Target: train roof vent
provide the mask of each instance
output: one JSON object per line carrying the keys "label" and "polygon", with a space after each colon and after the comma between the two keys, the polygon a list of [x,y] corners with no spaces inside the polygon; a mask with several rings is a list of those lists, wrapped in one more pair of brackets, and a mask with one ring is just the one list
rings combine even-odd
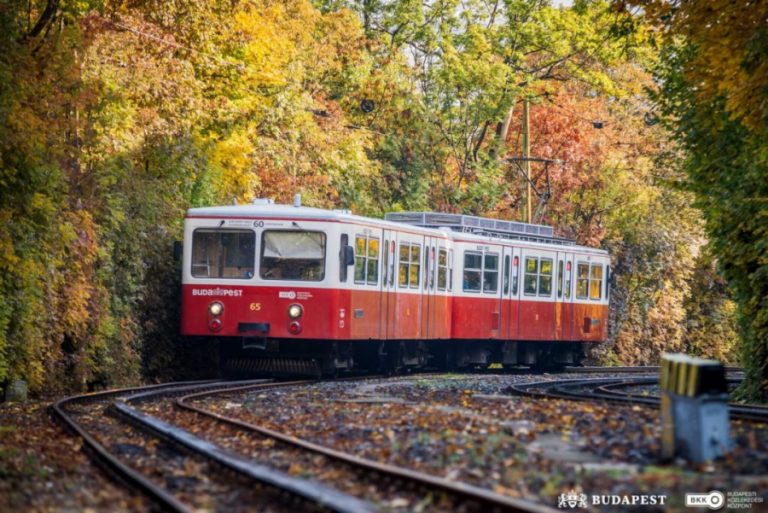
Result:
{"label": "train roof vent", "polygon": [[455,231],[465,232],[500,237],[559,244],[573,244],[573,241],[560,238],[554,236],[554,229],[550,226],[502,220],[457,214],[425,212],[394,212],[385,214],[385,220],[419,226],[435,228],[448,227]]}
{"label": "train roof vent", "polygon": [[270,198],[257,198],[252,201],[253,206],[254,205],[260,206],[267,205],[272,205],[274,204],[274,200]]}

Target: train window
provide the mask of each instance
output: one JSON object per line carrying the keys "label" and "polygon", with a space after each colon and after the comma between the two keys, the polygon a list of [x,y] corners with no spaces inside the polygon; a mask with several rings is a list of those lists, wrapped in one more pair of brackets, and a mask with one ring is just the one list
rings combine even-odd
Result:
{"label": "train window", "polygon": [[504,258],[504,264],[503,287],[503,295],[507,295],[509,293],[510,277],[510,256],[506,255]]}
{"label": "train window", "polygon": [[389,258],[389,242],[385,239],[383,244],[384,250],[382,256],[382,281],[384,286],[386,287],[388,279],[388,272],[389,266],[388,262]]}
{"label": "train window", "polygon": [[577,266],[577,273],[576,296],[577,299],[585,299],[588,297],[589,279],[589,263],[579,262]]}
{"label": "train window", "polygon": [[342,234],[340,238],[340,251],[339,255],[340,267],[340,282],[344,283],[347,281],[348,273],[348,267],[345,261],[344,254],[344,248],[348,245],[349,239],[348,234]]}
{"label": "train window", "polygon": [[443,248],[439,248],[438,259],[438,265],[437,284],[438,290],[444,291],[447,287],[448,266],[448,262],[447,251]]}
{"label": "train window", "polygon": [[512,284],[512,295],[516,297],[518,293],[519,271],[519,264],[518,266],[519,257],[515,256],[513,260]]}
{"label": "train window", "polygon": [[498,277],[499,273],[498,268],[498,254],[492,253],[486,253],[484,256],[483,279],[483,293],[496,293],[498,290]]}
{"label": "train window", "polygon": [[411,245],[411,258],[410,275],[409,286],[412,288],[419,288],[420,270],[420,265],[421,245]]}
{"label": "train window", "polygon": [[590,299],[594,300],[598,300],[601,298],[603,269],[601,264],[597,264],[593,263],[590,269]]}
{"label": "train window", "polygon": [[448,290],[451,291],[453,287],[453,250],[449,250],[448,255]]}
{"label": "train window", "polygon": [[430,274],[430,289],[434,289],[435,285],[437,270],[437,265],[435,257],[436,250],[433,245],[430,250],[431,251],[430,255],[431,255],[430,259],[431,263]]}
{"label": "train window", "polygon": [[476,252],[466,251],[464,255],[463,290],[469,292],[480,292],[481,288],[482,262],[483,258],[482,253]]}
{"label": "train window", "polygon": [[399,275],[398,282],[400,287],[408,287],[410,260],[410,245],[406,244],[400,244],[399,265]]}
{"label": "train window", "polygon": [[424,275],[424,282],[423,287],[425,291],[428,289],[429,281],[429,277],[431,270],[429,264],[429,246],[426,245],[424,255],[423,264],[425,272]]}
{"label": "train window", "polygon": [[361,284],[378,285],[379,262],[380,248],[378,238],[357,235],[355,243],[355,283]]}
{"label": "train window", "polygon": [[417,244],[410,244],[402,243],[400,246],[399,284],[402,287],[419,288],[421,246]]}
{"label": "train window", "polygon": [[390,241],[389,260],[389,285],[390,287],[394,286],[395,272],[395,240]]}
{"label": "train window", "polygon": [[262,241],[260,271],[261,278],[271,280],[323,281],[325,270],[326,235],[320,232],[304,231],[265,230],[262,234]]}
{"label": "train window", "polygon": [[557,277],[558,284],[557,291],[557,295],[560,299],[563,295],[563,291],[564,271],[564,263],[561,259],[558,263],[558,279]]}
{"label": "train window", "polygon": [[540,262],[539,271],[540,271],[538,279],[538,296],[551,296],[552,290],[553,263],[552,259],[541,258]]}
{"label": "train window", "polygon": [[525,260],[524,292],[525,295],[536,295],[537,291],[538,277],[538,265],[539,263],[538,258],[527,257]]}
{"label": "train window", "polygon": [[610,265],[606,265],[605,280],[605,296],[606,300],[610,300],[610,283],[612,280],[612,276],[611,269]]}
{"label": "train window", "polygon": [[565,289],[564,291],[566,299],[570,299],[571,295],[572,275],[571,261],[566,264],[566,270]]}
{"label": "train window", "polygon": [[369,238],[368,243],[368,254],[367,267],[366,280],[368,284],[378,285],[378,281],[380,250],[380,243],[378,238]]}
{"label": "train window", "polygon": [[235,279],[249,279],[253,277],[255,268],[255,233],[250,230],[197,229],[193,232],[191,273],[193,277],[200,278]]}
{"label": "train window", "polygon": [[366,238],[363,236],[356,236],[355,241],[355,277],[354,279],[355,283],[365,283],[366,255]]}

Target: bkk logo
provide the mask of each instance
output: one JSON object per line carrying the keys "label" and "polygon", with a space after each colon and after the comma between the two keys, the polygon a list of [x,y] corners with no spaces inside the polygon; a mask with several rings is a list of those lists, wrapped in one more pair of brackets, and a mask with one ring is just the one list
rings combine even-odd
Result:
{"label": "bkk logo", "polygon": [[685,501],[685,505],[688,507],[706,507],[713,510],[721,509],[725,504],[725,495],[721,492],[717,491],[713,491],[707,494],[693,493],[686,494]]}

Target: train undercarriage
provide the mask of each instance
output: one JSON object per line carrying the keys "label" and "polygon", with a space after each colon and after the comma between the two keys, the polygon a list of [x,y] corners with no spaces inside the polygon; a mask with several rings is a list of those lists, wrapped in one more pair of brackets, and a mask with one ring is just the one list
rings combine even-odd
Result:
{"label": "train undercarriage", "polygon": [[523,366],[541,370],[558,370],[568,366],[580,366],[585,356],[585,344],[581,342],[470,340],[343,341],[293,340],[287,341],[265,338],[218,338],[219,366],[223,374],[229,376],[293,375],[332,376],[350,372],[376,372],[392,374],[414,371],[452,371],[514,368]]}

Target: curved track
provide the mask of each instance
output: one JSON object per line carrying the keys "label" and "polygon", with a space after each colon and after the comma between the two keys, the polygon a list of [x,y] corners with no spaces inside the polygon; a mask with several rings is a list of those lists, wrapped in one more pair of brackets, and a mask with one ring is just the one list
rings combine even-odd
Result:
{"label": "curved track", "polygon": [[438,494],[451,497],[456,509],[465,511],[539,513],[556,511],[546,506],[502,495],[474,486],[448,480],[412,470],[361,458],[263,427],[234,418],[222,415],[192,404],[193,401],[218,394],[228,394],[252,391],[266,386],[254,385],[194,393],[180,398],[175,403],[178,408],[230,425],[244,432],[269,438],[283,445],[311,452],[366,473],[371,473],[378,479],[393,480],[399,483],[401,488],[419,489],[424,494]]}
{"label": "curved track", "polygon": [[[148,509],[188,513],[202,509],[289,512],[298,510],[343,513],[371,513],[376,510],[366,502],[306,480],[289,476],[252,462],[133,408],[130,403],[156,400],[181,393],[230,387],[232,383],[196,382],[117,390],[71,397],[60,400],[52,406],[54,414],[83,439],[88,453],[102,466],[149,500]],[[144,442],[147,447],[156,447],[159,439],[168,446],[162,446],[162,453],[152,459],[138,443],[136,432],[125,434],[132,427],[109,425],[115,423],[108,413],[156,440]],[[139,465],[113,449],[120,446],[140,452],[145,464]],[[180,468],[193,468],[192,475],[177,475]],[[234,479],[222,469],[235,473],[240,479]],[[128,439],[133,443],[117,443]],[[182,484],[168,486],[176,481]]]}
{"label": "curved track", "polygon": [[[361,458],[205,410],[192,404],[193,400],[212,395],[308,384],[312,381],[274,383],[261,380],[239,383],[193,382],[116,390],[61,399],[52,406],[54,414],[83,439],[88,452],[97,462],[148,500],[147,508],[186,513],[202,509],[226,510],[295,511],[327,511],[341,513],[372,513],[378,510],[369,496],[354,496],[317,481],[298,478],[268,467],[214,442],[215,438],[193,433],[147,411],[167,412],[174,397],[184,396],[175,401],[179,413],[199,422],[201,417],[250,437],[266,438],[276,445],[310,454],[325,461],[323,468],[344,467],[364,484],[359,490],[383,489],[411,495],[429,506],[428,511],[552,513],[552,509],[546,506],[498,494],[485,489]],[[179,479],[216,482],[212,490],[194,482],[182,490],[169,485],[169,475],[176,476],[178,469],[162,469],[166,463],[187,458],[206,461],[204,469]],[[163,447],[162,454],[152,458],[142,453],[141,457],[150,460],[139,463],[113,449],[118,446],[136,447],[142,444]],[[217,496],[225,497],[221,502],[209,501],[202,504],[196,495]],[[146,442],[136,442],[140,436],[155,440]],[[233,497],[238,497],[238,502],[232,503]]]}
{"label": "curved track", "polygon": [[[591,378],[532,382],[509,387],[513,394],[533,397],[588,401],[604,401],[645,405],[651,407],[658,408],[660,404],[659,396],[639,394],[628,392],[628,388],[658,384],[658,376],[644,376],[628,378]],[[730,403],[730,418],[758,422],[768,422],[768,407],[757,405],[750,405]],[[739,378],[730,378],[728,382],[739,382]]]}

